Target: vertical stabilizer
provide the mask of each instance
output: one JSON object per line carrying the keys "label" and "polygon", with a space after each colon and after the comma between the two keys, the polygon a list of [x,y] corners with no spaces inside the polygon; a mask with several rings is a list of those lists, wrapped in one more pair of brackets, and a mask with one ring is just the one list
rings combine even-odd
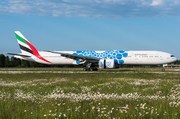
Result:
{"label": "vertical stabilizer", "polygon": [[22,53],[22,54],[33,55],[33,52],[28,44],[29,42],[21,33],[20,31],[15,31],[15,33],[18,43],[20,47],[20,49]]}
{"label": "vertical stabilizer", "polygon": [[51,62],[47,60],[42,57],[34,46],[22,35],[20,31],[15,31],[15,34],[20,47],[21,51],[23,55],[29,55],[27,56],[32,55],[33,55],[37,57],[39,59],[40,59],[45,62],[50,63],[51,63]]}

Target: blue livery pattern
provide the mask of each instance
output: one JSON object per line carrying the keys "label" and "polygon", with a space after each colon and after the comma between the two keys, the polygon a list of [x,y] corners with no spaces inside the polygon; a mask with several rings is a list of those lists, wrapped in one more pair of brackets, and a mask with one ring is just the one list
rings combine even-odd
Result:
{"label": "blue livery pattern", "polygon": [[[75,53],[73,53],[73,55],[86,56],[99,58],[108,59],[114,59],[116,64],[119,63],[120,64],[124,64],[124,60],[121,58],[126,58],[128,55],[127,51],[118,51],[114,50],[112,51],[105,51],[101,53],[97,53],[96,51],[75,51]],[[79,63],[78,61],[77,63]]]}

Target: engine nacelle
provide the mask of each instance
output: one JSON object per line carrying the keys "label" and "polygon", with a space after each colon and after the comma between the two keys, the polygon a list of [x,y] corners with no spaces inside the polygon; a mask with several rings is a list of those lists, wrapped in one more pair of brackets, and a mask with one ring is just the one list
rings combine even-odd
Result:
{"label": "engine nacelle", "polygon": [[99,68],[104,69],[112,69],[116,68],[115,60],[113,59],[100,59],[99,62]]}

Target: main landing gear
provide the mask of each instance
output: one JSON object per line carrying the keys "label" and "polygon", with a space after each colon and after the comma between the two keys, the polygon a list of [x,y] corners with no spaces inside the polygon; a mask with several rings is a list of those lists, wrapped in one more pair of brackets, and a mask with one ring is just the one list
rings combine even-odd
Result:
{"label": "main landing gear", "polygon": [[93,63],[87,63],[86,65],[85,63],[85,69],[84,67],[83,71],[98,71],[97,66],[97,64]]}
{"label": "main landing gear", "polygon": [[83,71],[98,71],[98,69],[96,68],[84,68]]}

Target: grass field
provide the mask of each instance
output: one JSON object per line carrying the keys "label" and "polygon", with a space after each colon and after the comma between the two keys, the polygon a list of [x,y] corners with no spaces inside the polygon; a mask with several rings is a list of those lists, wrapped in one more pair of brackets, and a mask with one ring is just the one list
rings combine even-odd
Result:
{"label": "grass field", "polygon": [[[158,68],[124,68],[113,70],[101,70],[98,72],[82,72],[82,69],[76,68],[72,69],[68,68],[0,68],[0,118],[4,119],[13,118],[13,119],[30,118],[69,118],[73,119],[76,118],[113,118],[117,119],[122,118],[154,118],[176,119],[180,118],[180,69],[176,68],[170,68],[165,70],[168,72],[159,72],[162,70]],[[14,72],[7,72],[14,70]]]}

